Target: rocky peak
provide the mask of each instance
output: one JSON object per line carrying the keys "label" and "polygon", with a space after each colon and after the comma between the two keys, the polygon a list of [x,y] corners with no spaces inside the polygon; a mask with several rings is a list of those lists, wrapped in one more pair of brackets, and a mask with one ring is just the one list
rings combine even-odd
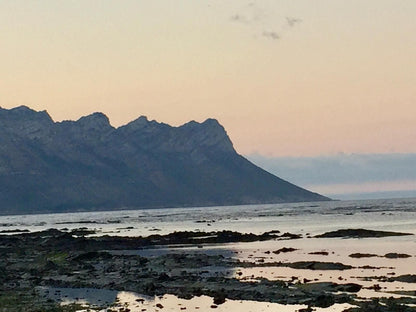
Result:
{"label": "rocky peak", "polygon": [[144,135],[150,137],[153,135],[156,135],[162,131],[169,131],[173,128],[166,124],[158,122],[154,120],[149,121],[146,116],[141,116],[130,123],[117,129],[118,133],[123,133],[124,135],[131,136],[139,137]]}
{"label": "rocky peak", "polygon": [[53,124],[53,120],[46,111],[41,111],[39,112],[31,109],[25,106],[21,106],[11,109],[0,109],[0,121],[2,126],[4,130],[9,132],[17,136],[26,137],[32,139],[39,138],[46,135],[50,129]]}
{"label": "rocky peak", "polygon": [[23,116],[27,116],[32,114],[36,114],[37,112],[34,110],[24,105],[9,109],[2,109],[2,111],[6,111],[10,113],[11,114]]}
{"label": "rocky peak", "polygon": [[214,119],[209,119],[202,123],[191,121],[179,127],[170,127],[170,134],[169,139],[161,145],[163,150],[173,150],[173,151],[189,153],[197,158],[202,158],[207,149],[210,150],[222,153],[235,153],[232,143],[223,127]]}
{"label": "rocky peak", "polygon": [[134,131],[142,129],[149,125],[151,123],[148,119],[147,116],[141,116],[135,120],[132,121],[125,126],[121,127],[122,128],[127,128],[131,131]]}
{"label": "rocky peak", "polygon": [[220,123],[219,123],[217,119],[211,118],[209,118],[205,120],[202,124],[205,126],[215,128],[219,127],[223,129],[223,128]]}
{"label": "rocky peak", "polygon": [[198,144],[202,146],[208,147],[215,148],[224,152],[235,152],[231,141],[227,133],[222,125],[215,119],[210,118],[202,123],[197,124],[194,134],[194,138],[195,142],[199,142]]}
{"label": "rocky peak", "polygon": [[111,125],[108,118],[105,114],[99,112],[95,112],[95,113],[82,117],[75,123],[79,126],[80,126],[86,130],[101,131],[107,131],[111,129],[114,129]]}
{"label": "rocky peak", "polygon": [[131,123],[133,123],[137,126],[146,126],[149,122],[148,118],[146,117],[148,116],[140,116],[140,117],[136,119],[136,120]]}
{"label": "rocky peak", "polygon": [[26,106],[20,106],[10,109],[6,109],[0,108],[0,116],[5,117],[9,120],[11,119],[16,120],[28,121],[29,120],[37,120],[46,122],[50,123],[54,121],[52,119],[49,115],[46,110],[41,111],[37,111],[33,110]]}

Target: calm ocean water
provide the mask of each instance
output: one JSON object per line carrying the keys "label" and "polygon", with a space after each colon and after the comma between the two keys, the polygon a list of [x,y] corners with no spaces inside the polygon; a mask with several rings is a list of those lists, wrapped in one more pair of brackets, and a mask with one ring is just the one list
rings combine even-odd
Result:
{"label": "calm ocean water", "polygon": [[362,228],[378,230],[404,231],[416,234],[416,199],[405,199],[344,201],[312,203],[300,203],[265,205],[183,208],[147,209],[116,211],[49,214],[6,216],[0,216],[0,231],[20,229],[22,230],[39,231],[50,228],[65,229],[73,229],[83,227],[97,230],[98,235],[118,235],[129,236],[148,235],[156,233],[163,234],[175,231],[206,231],[229,230],[244,232],[261,233],[272,230],[278,230],[285,232],[318,234],[331,230],[343,228]]}

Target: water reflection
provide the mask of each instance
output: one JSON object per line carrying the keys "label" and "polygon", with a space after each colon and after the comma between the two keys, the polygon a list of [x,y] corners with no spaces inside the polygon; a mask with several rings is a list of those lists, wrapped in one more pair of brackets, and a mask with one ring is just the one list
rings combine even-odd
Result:
{"label": "water reflection", "polygon": [[65,288],[43,287],[37,287],[37,290],[40,296],[53,300],[60,303],[64,305],[71,304],[75,303],[83,305],[84,304],[92,306],[97,307],[109,306],[115,302],[118,296],[118,292],[113,290],[100,289],[88,288]]}
{"label": "water reflection", "polygon": [[[118,311],[129,309],[131,312],[160,311],[202,311],[239,312],[243,311],[248,312],[295,312],[307,307],[304,305],[285,305],[274,303],[243,300],[226,300],[222,305],[214,305],[213,298],[206,296],[201,296],[190,299],[182,299],[172,295],[156,296],[154,297],[144,296],[131,292],[118,292],[114,291],[85,288],[76,289],[72,288],[57,288],[39,287],[38,291],[43,295],[62,304],[78,303],[85,306],[78,312],[85,312],[92,308],[97,311],[103,312]],[[315,311],[328,312],[339,312],[353,306],[346,304],[336,304],[328,308],[316,308]]]}

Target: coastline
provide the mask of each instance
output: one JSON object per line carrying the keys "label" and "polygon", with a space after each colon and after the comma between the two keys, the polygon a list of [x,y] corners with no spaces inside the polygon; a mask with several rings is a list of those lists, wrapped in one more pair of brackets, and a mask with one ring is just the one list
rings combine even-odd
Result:
{"label": "coastline", "polygon": [[[380,310],[388,301],[390,312],[393,306],[397,306],[397,311],[413,311],[409,305],[416,305],[414,291],[416,276],[396,269],[400,261],[408,261],[411,265],[416,263],[415,255],[399,256],[384,259],[393,266],[370,266],[367,261],[374,258],[365,256],[354,258],[336,257],[335,250],[319,248],[323,241],[334,242],[334,238],[308,238],[298,234],[274,232],[258,235],[233,232],[177,232],[166,235],[155,234],[147,237],[131,237],[91,236],[91,231],[80,229],[67,232],[56,230],[0,236],[2,251],[2,293],[0,306],[17,294],[26,293],[27,300],[14,303],[7,311],[13,311],[33,301],[39,305],[39,309],[46,309],[48,305],[57,305],[63,311],[81,311],[85,306],[97,309],[111,309],[124,299],[119,293],[136,294],[136,303],[148,304],[149,300],[141,301],[140,296],[174,296],[180,301],[202,296],[211,298],[215,310],[226,302],[250,301],[259,303],[266,302],[283,305],[294,310],[337,307],[346,311],[366,311],[366,305],[377,300]],[[111,302],[96,304],[78,299],[85,297],[90,290],[115,292],[115,299]],[[74,298],[73,302],[63,295],[71,289],[80,291],[85,295]],[[378,230],[371,238],[350,238],[350,240],[383,239]],[[311,254],[304,246],[303,240],[307,240],[315,252]],[[263,249],[278,245],[291,246],[275,250]],[[350,274],[365,273],[352,282]],[[394,292],[394,288],[401,288],[401,294]],[[27,289],[36,289],[30,296]],[[333,261],[342,258],[345,263]],[[60,302],[71,303],[61,307]],[[298,261],[300,256],[309,260]],[[328,275],[335,275],[336,279],[330,279]],[[395,234],[390,232],[385,238]],[[383,288],[390,284],[389,290]]]}

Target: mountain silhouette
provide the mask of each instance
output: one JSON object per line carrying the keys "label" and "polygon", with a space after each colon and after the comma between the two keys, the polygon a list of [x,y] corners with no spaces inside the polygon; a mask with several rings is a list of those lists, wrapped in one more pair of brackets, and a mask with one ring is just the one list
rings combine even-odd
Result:
{"label": "mountain silhouette", "polygon": [[46,111],[38,112],[24,106],[11,109],[0,109],[0,214],[103,210],[112,209],[200,206],[252,204],[329,200],[327,198],[296,186],[273,175],[254,165],[236,152],[224,128],[213,118],[200,123],[192,121],[178,127],[152,121],[143,116],[121,127],[114,128],[103,113],[94,113],[74,121],[54,122]]}

